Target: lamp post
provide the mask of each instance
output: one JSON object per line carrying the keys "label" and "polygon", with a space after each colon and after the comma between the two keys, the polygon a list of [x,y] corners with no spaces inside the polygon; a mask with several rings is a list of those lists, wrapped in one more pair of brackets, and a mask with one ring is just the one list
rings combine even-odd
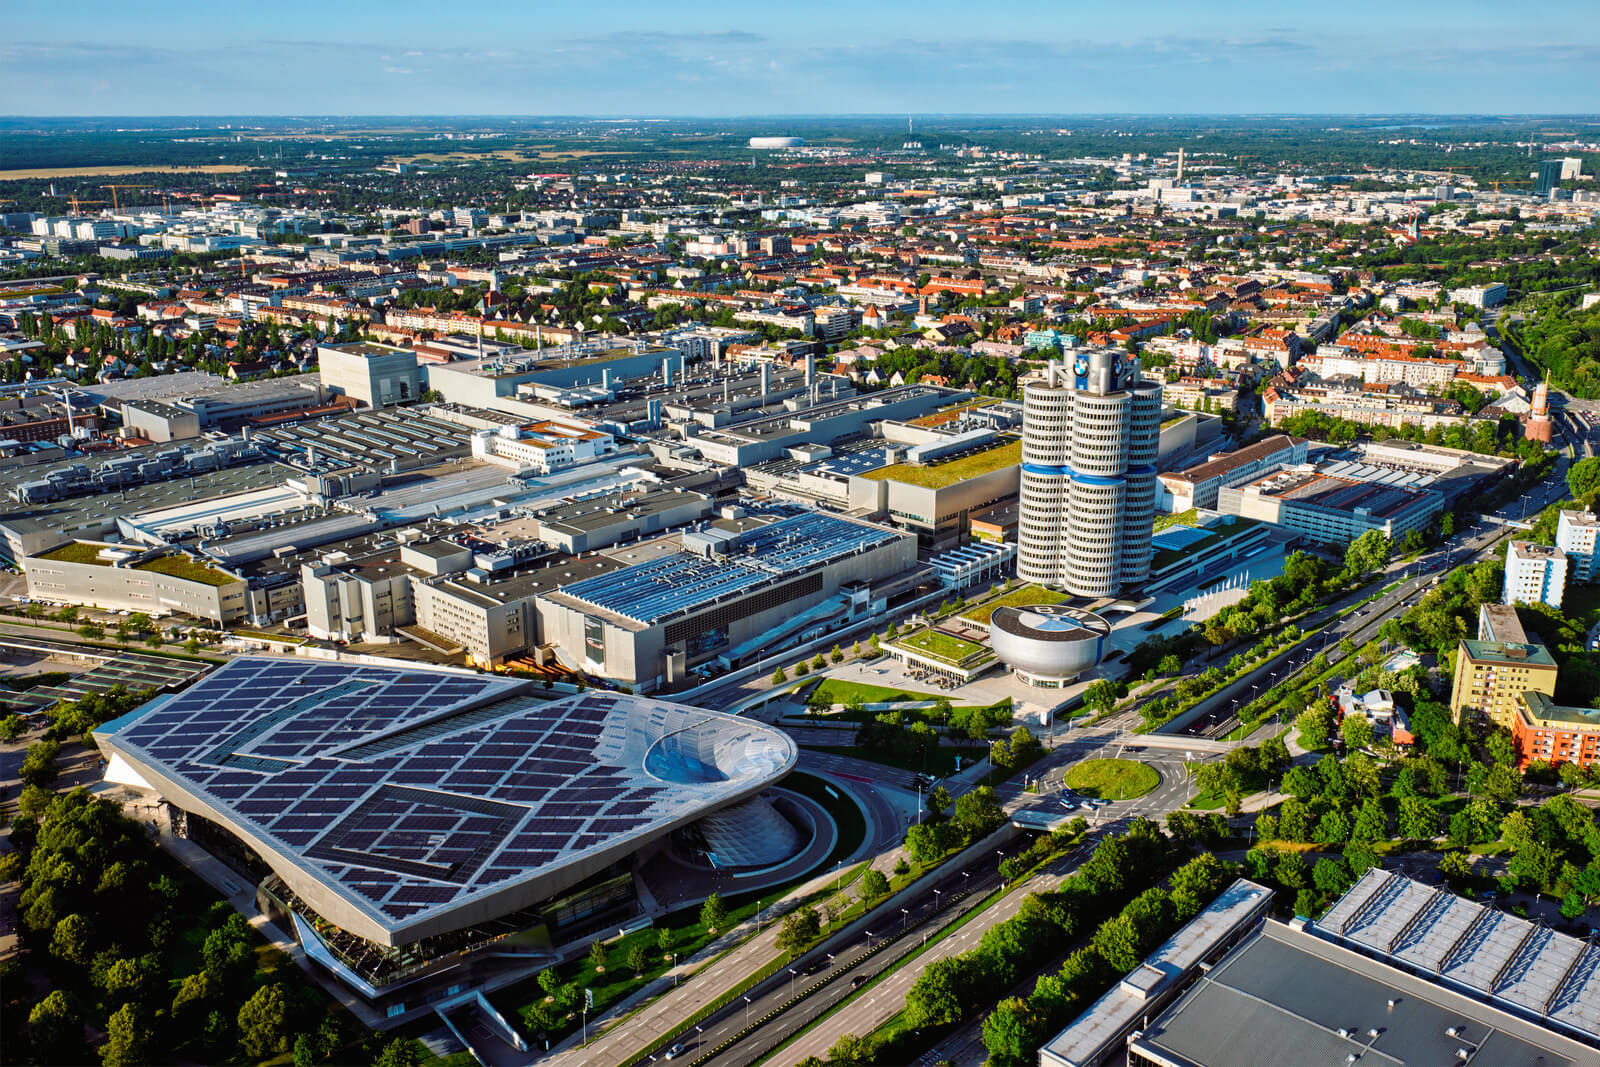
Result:
{"label": "lamp post", "polygon": [[793,967],[789,967],[788,971],[791,976],[791,1002],[794,998],[795,994],[795,986],[797,973]]}
{"label": "lamp post", "polygon": [[909,912],[907,908],[903,907],[900,909],[902,913],[902,933],[905,932],[909,916]]}
{"label": "lamp post", "polygon": [[749,1014],[752,1003],[751,998],[746,994],[743,998],[746,1004],[745,1013],[745,1028],[749,1029]]}
{"label": "lamp post", "polygon": [[937,889],[933,890],[936,899],[935,902],[935,908],[936,912],[940,910],[942,905],[941,894],[941,890]]}

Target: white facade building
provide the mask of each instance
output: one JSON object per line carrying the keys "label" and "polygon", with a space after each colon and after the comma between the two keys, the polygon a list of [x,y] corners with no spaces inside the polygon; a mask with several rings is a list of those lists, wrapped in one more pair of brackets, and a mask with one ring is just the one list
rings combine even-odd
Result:
{"label": "white facade building", "polygon": [[596,430],[585,424],[546,420],[518,425],[510,425],[474,432],[470,448],[474,458],[518,470],[530,470],[545,473],[593,460],[615,450],[614,439],[611,434]]}
{"label": "white facade building", "polygon": [[1508,542],[1503,597],[1504,604],[1527,603],[1544,603],[1558,610],[1562,604],[1568,567],[1567,557],[1558,549],[1528,541],[1513,540]]}
{"label": "white facade building", "polygon": [[1058,586],[1079,597],[1113,596],[1125,586],[1143,582],[1149,575],[1161,409],[1161,385],[1143,379],[1138,361],[1116,350],[1076,353],[1070,366],[1052,360],[1043,383],[1027,386],[1024,398],[1024,436],[1020,498],[1018,574],[1025,580]]}
{"label": "white facade building", "polygon": [[1557,547],[1566,556],[1570,566],[1570,576],[1575,581],[1589,583],[1600,579],[1600,518],[1589,512],[1562,509],[1559,516],[1557,531]]}

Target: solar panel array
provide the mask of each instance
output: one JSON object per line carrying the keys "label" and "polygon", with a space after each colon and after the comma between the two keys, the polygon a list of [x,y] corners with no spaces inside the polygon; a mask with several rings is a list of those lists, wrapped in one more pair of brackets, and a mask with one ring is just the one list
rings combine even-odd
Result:
{"label": "solar panel array", "polygon": [[562,593],[637,622],[652,625],[718,602],[728,596],[762,587],[894,540],[899,534],[823,513],[803,513],[745,532],[731,554],[706,558],[683,552],[564,586]]}
{"label": "solar panel array", "polygon": [[708,721],[729,723],[734,741],[770,732],[757,725],[635,696],[596,692],[548,701],[523,694],[527,684],[491,677],[241,656],[193,687],[126,723],[106,743],[203,799],[213,811],[204,813],[266,842],[390,926],[432,909],[447,908],[480,891],[541,873],[747,787],[744,776],[709,782],[666,781],[643,772],[643,757],[651,742]]}
{"label": "solar panel array", "polygon": [[1438,978],[1593,1041],[1600,1040],[1600,947],[1462,898],[1441,887],[1426,886],[1393,872],[1373,867],[1314,925],[1321,934]]}

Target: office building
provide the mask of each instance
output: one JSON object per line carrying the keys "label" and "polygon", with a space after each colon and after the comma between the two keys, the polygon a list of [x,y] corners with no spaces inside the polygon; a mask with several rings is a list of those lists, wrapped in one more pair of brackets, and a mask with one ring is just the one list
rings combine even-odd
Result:
{"label": "office building", "polygon": [[801,853],[807,836],[762,794],[793,768],[797,750],[788,736],[748,719],[624,694],[593,692],[553,699],[527,682],[405,665],[397,668],[240,656],[180,694],[161,697],[95,731],[94,739],[107,760],[106,781],[158,796],[171,811],[174,832],[257,873],[256,906],[296,937],[307,954],[393,1024],[448,998],[522,978],[557,960],[552,947],[633,921],[647,900],[644,860],[666,849],[680,862],[709,870],[703,850],[712,849],[734,868],[769,868]]}
{"label": "office building", "polygon": [[1558,187],[1562,179],[1563,161],[1559,159],[1539,161],[1534,192],[1536,196],[1547,197],[1552,191]]}
{"label": "office building", "polygon": [[1565,554],[1570,568],[1568,577],[1572,582],[1592,583],[1600,580],[1600,520],[1593,512],[1562,510],[1559,515],[1556,540],[1558,549]]}
{"label": "office building", "polygon": [[1558,675],[1557,665],[1546,647],[1537,642],[1484,641],[1463,639],[1458,646],[1450,706],[1453,718],[1460,724],[1469,714],[1482,715],[1496,725],[1511,729],[1525,691],[1535,691],[1553,697]]}
{"label": "office building", "polygon": [[1226,486],[1235,486],[1286,467],[1305,463],[1309,441],[1285,435],[1273,435],[1236,451],[1211,456],[1207,461],[1180,471],[1160,474],[1158,478],[1158,509],[1174,513],[1179,513],[1195,508],[1216,509],[1219,491]]}
{"label": "office building", "polygon": [[1568,567],[1567,557],[1559,549],[1529,541],[1510,540],[1507,549],[1502,602],[1511,606],[1519,602],[1531,604],[1542,603],[1559,610],[1563,600]]}
{"label": "office building", "polygon": [[337,396],[348,396],[369,407],[378,408],[416,401],[422,392],[416,352],[367,341],[341,345],[319,345],[318,352],[320,382],[327,393]]}
{"label": "office building", "polygon": [[1025,388],[1018,573],[1025,580],[1060,587],[1074,595],[1089,598],[1109,596],[1145,580],[1149,572],[1156,486],[1156,463],[1161,416],[1161,385],[1143,379],[1138,361],[1118,351],[1100,350],[1074,354],[1070,367],[1057,360],[1048,364],[1045,381]]}

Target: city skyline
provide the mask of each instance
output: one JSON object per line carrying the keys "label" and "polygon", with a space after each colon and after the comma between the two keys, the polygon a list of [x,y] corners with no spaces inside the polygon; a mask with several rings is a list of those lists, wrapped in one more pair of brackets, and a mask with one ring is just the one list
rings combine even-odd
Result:
{"label": "city skyline", "polygon": [[631,115],[717,117],[819,114],[1284,114],[1579,114],[1600,108],[1592,74],[1600,60],[1600,17],[1589,4],[1555,3],[1537,25],[1487,5],[1344,6],[1336,13],[1284,13],[1261,2],[1230,6],[1225,14],[1160,1],[1104,13],[1028,3],[1010,10],[1004,24],[972,24],[971,11],[946,2],[862,10],[824,3],[802,22],[720,2],[672,12],[630,2],[611,6],[602,26],[588,12],[489,5],[477,19],[438,25],[438,11],[413,2],[342,10],[293,1],[261,13],[236,11],[220,26],[209,9],[185,2],[166,5],[163,19],[118,26],[104,3],[14,16],[10,41],[0,48],[0,86],[14,115]]}

